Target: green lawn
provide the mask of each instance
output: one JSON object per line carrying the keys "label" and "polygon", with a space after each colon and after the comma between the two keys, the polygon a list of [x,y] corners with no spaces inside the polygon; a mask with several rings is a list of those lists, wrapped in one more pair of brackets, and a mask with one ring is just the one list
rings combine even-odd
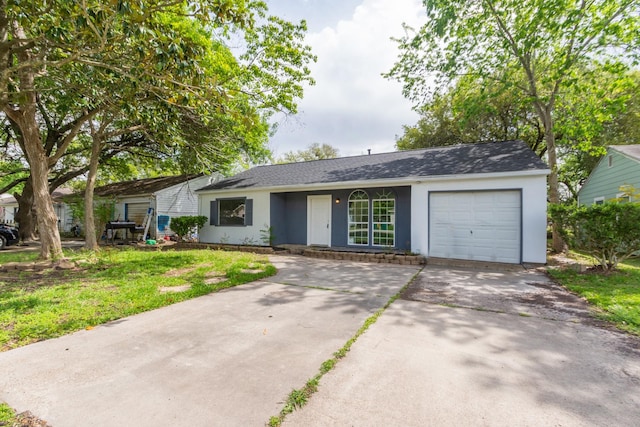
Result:
{"label": "green lawn", "polygon": [[621,329],[640,335],[640,259],[636,258],[620,264],[618,270],[608,274],[590,272],[582,273],[569,269],[562,269],[550,268],[549,273],[561,284],[572,291],[584,297],[592,304],[602,310],[601,317],[616,324]]}
{"label": "green lawn", "polygon": [[[77,262],[79,268],[67,271],[49,269],[42,272],[10,272],[0,273],[0,352],[38,341],[66,334],[134,314],[150,310],[248,282],[274,274],[276,270],[268,261],[266,257],[248,253],[204,250],[180,251],[141,251],[133,249],[105,249],[98,253],[86,252],[67,252],[65,256]],[[0,253],[0,265],[14,261],[26,262],[35,260],[37,253],[7,253]],[[166,292],[177,286],[183,286],[185,290],[178,292]],[[218,283],[205,283],[214,281],[221,276]]]}

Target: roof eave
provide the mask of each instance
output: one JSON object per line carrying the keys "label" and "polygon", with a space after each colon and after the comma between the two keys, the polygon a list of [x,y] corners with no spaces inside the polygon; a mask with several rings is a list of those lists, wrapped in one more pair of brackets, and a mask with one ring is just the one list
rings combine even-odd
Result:
{"label": "roof eave", "polygon": [[227,193],[249,191],[275,191],[279,192],[290,191],[302,191],[310,189],[318,190],[351,188],[358,187],[369,187],[392,186],[419,184],[429,182],[453,180],[486,179],[511,177],[516,176],[520,177],[527,176],[546,176],[550,174],[550,169],[538,169],[532,170],[509,172],[481,173],[469,174],[461,174],[430,176],[412,176],[399,178],[387,179],[357,180],[351,181],[327,182],[307,184],[272,186],[256,186],[237,188],[201,189],[195,191],[200,194],[217,193]]}

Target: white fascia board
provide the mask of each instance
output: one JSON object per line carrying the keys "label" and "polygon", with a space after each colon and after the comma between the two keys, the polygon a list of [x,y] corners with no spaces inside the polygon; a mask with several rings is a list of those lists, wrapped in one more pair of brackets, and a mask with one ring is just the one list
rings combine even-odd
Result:
{"label": "white fascia board", "polygon": [[550,174],[549,168],[544,170],[492,173],[464,174],[429,176],[419,176],[390,179],[363,180],[353,181],[345,181],[330,183],[321,183],[298,185],[254,187],[222,189],[197,190],[198,195],[202,195],[214,193],[236,193],[246,191],[267,191],[276,192],[295,191],[344,189],[353,188],[365,188],[408,185],[442,181],[479,180],[513,177],[534,176],[546,176]]}

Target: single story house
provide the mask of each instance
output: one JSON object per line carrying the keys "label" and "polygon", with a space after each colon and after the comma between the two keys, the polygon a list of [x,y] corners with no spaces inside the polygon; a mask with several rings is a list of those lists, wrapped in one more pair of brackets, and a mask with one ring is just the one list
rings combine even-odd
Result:
{"label": "single story house", "polygon": [[120,182],[97,187],[94,192],[96,197],[114,199],[115,205],[113,221],[131,221],[140,226],[144,225],[145,218],[150,215],[149,235],[154,238],[162,238],[173,233],[170,228],[170,221],[172,217],[198,215],[198,204],[195,190],[213,182],[213,178],[209,176],[183,175],[179,176],[160,177]]}
{"label": "single story house", "polygon": [[[73,221],[73,216],[69,207],[64,201],[65,197],[72,193],[72,190],[67,188],[58,188],[52,193],[52,197],[54,210],[58,218],[59,231],[64,232],[69,232],[74,224]],[[19,205],[18,202],[13,195],[7,194],[0,194],[0,223],[15,225],[17,224],[15,220]]]}
{"label": "single story house", "polygon": [[200,232],[200,241],[210,243],[254,244],[267,243],[270,232],[273,245],[290,244],[355,249],[362,251],[409,251],[431,257],[511,263],[546,263],[546,178],[550,170],[522,140],[442,147],[285,164],[258,166],[198,190],[200,215],[209,216],[209,222]]}
{"label": "single story house", "polygon": [[14,196],[10,194],[4,193],[6,194],[0,194],[0,223],[3,223],[13,225],[15,224],[15,217],[17,213],[18,209],[18,203]]}
{"label": "single story house", "polygon": [[627,190],[634,189],[640,192],[640,145],[621,145],[617,146],[608,146],[606,154],[598,163],[578,193],[578,205],[600,204],[611,199],[633,201],[640,201],[637,195],[634,200],[632,192]]}

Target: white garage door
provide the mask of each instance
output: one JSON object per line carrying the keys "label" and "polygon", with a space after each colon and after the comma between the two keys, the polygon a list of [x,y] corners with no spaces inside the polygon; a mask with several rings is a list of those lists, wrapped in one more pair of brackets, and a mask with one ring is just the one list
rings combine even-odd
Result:
{"label": "white garage door", "polygon": [[521,195],[520,191],[481,191],[477,192],[430,192],[429,256],[447,258],[508,263],[521,263]]}

